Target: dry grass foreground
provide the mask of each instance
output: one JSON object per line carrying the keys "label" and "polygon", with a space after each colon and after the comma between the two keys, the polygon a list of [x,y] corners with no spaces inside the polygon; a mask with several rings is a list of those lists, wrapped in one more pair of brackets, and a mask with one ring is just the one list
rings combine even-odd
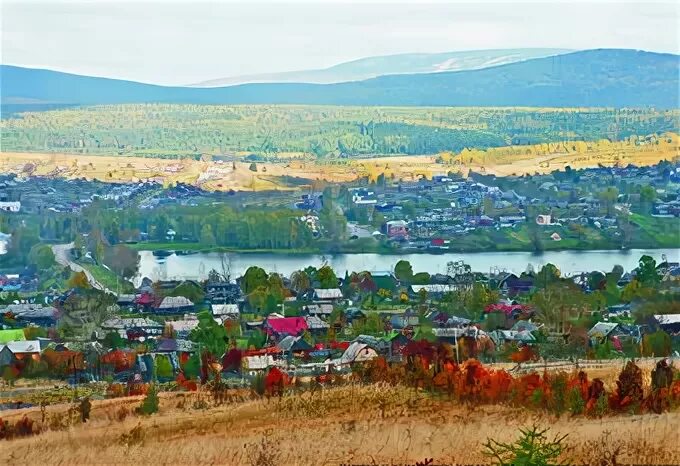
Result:
{"label": "dry grass foreground", "polygon": [[[308,180],[309,184],[319,181],[346,182],[365,176],[375,180],[381,172],[393,179],[414,180],[423,176],[427,178],[453,170],[467,172],[471,170],[501,176],[542,173],[564,168],[568,165],[575,169],[595,167],[599,165],[652,165],[664,160],[675,160],[680,154],[678,134],[669,134],[652,141],[632,140],[612,143],[608,141],[586,142],[571,142],[495,148],[486,151],[466,150],[458,154],[442,154],[438,156],[403,156],[362,159],[319,161],[302,156],[300,160],[258,163],[256,172],[250,170],[250,163],[240,161],[220,163],[187,159],[177,160],[131,157],[61,154],[0,152],[0,173],[14,173],[26,175],[63,177],[68,179],[81,178],[117,183],[153,179],[166,184],[180,182],[196,185],[208,190],[225,191],[230,189],[248,191],[294,189],[286,177]],[[435,163],[438,158],[448,163]]]}
{"label": "dry grass foreground", "polygon": [[[680,444],[676,441],[680,427],[680,412],[657,415],[624,415],[600,419],[557,417],[501,406],[468,407],[443,399],[433,399],[408,388],[382,385],[362,386],[351,385],[268,400],[250,400],[241,395],[227,404],[215,407],[205,393],[162,393],[160,413],[147,417],[131,415],[121,421],[117,414],[123,405],[131,409],[140,403],[140,398],[94,401],[91,421],[60,431],[49,431],[32,437],[0,442],[0,464],[182,464],[304,465],[379,464],[411,464],[432,457],[435,464],[489,464],[481,445],[490,437],[504,442],[517,439],[518,428],[533,424],[550,427],[552,434],[568,434],[566,457],[574,464],[680,464]],[[12,412],[6,419],[16,419],[26,413],[33,419],[40,420],[40,408]],[[48,407],[48,418],[66,406]]]}

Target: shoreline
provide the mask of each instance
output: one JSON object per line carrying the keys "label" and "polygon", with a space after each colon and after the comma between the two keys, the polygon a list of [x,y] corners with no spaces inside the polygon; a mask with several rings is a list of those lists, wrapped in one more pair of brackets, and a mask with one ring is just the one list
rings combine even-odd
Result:
{"label": "shoreline", "polygon": [[680,243],[671,245],[656,244],[652,245],[635,245],[631,247],[624,248],[596,246],[579,248],[569,247],[546,248],[540,251],[523,248],[504,248],[492,249],[488,248],[474,249],[465,249],[455,248],[434,250],[430,249],[397,249],[377,248],[363,248],[359,250],[351,248],[342,248],[332,251],[319,248],[309,249],[245,249],[221,247],[206,247],[202,245],[177,243],[145,243],[127,244],[133,249],[140,252],[145,251],[151,252],[159,250],[172,251],[175,256],[177,251],[190,251],[194,254],[221,253],[232,254],[274,254],[298,256],[311,255],[326,255],[373,254],[384,256],[399,256],[416,254],[429,255],[464,254],[503,253],[528,253],[538,256],[548,252],[607,252],[616,251],[623,252],[637,250],[649,250],[680,249]]}

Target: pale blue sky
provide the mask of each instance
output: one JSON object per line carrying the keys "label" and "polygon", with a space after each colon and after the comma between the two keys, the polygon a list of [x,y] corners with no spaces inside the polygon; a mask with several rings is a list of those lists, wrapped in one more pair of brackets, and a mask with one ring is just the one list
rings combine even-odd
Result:
{"label": "pale blue sky", "polygon": [[0,0],[2,8],[2,63],[166,84],[183,84],[234,75],[319,68],[362,57],[409,52],[436,52],[493,48],[556,47],[577,49],[615,47],[679,53],[679,7],[677,2],[657,3],[646,2],[628,3],[607,1],[558,3],[545,1],[529,3],[506,2],[405,2],[311,1],[294,3],[250,1],[246,3],[167,0],[132,1]]}

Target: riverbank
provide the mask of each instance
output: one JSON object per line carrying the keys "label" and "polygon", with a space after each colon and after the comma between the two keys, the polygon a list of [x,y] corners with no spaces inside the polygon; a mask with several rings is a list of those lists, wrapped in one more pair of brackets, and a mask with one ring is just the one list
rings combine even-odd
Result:
{"label": "riverbank", "polygon": [[582,252],[595,251],[623,251],[635,249],[671,249],[680,248],[680,235],[673,241],[632,241],[628,248],[607,242],[584,242],[554,241],[544,244],[538,249],[530,245],[524,244],[481,242],[476,245],[458,243],[447,248],[389,247],[374,240],[370,242],[337,244],[328,242],[317,247],[301,249],[269,249],[265,248],[251,249],[210,246],[199,243],[167,242],[148,242],[129,244],[128,246],[138,251],[165,251],[197,253],[223,253],[256,254],[262,253],[278,255],[286,255],[361,254],[365,253],[398,256],[406,254],[485,253],[500,252],[522,252],[540,255],[545,252],[578,251]]}
{"label": "riverbank", "polygon": [[[384,272],[392,270],[399,260],[409,260],[415,272],[446,273],[448,262],[464,261],[476,272],[505,271],[520,274],[530,266],[536,271],[549,262],[556,265],[564,275],[568,275],[596,270],[608,272],[616,265],[621,265],[627,272],[634,269],[642,255],[650,255],[659,263],[665,258],[672,262],[680,262],[680,247],[657,249],[605,250],[587,251],[544,251],[540,254],[529,252],[492,252],[425,254],[406,251],[396,254],[384,254],[372,253],[302,254],[259,252],[228,252],[228,259],[232,276],[242,275],[251,266],[263,267],[268,271],[289,275],[294,271],[310,266],[318,267],[325,263],[331,266],[338,275],[354,271]],[[221,270],[224,258],[222,254],[211,252],[186,255],[172,255],[165,257],[156,257],[149,251],[141,251],[139,270],[136,282],[143,277],[154,279],[183,279],[204,280],[211,269]]]}

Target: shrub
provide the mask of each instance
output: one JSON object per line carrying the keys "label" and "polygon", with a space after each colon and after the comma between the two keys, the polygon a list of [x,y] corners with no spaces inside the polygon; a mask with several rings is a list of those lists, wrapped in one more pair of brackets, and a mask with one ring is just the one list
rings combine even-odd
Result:
{"label": "shrub", "polygon": [[631,361],[627,361],[626,365],[619,375],[616,383],[617,389],[610,399],[610,405],[613,410],[620,410],[626,408],[634,410],[639,406],[644,397],[643,386],[643,377],[641,369]]}
{"label": "shrub", "polygon": [[669,356],[672,348],[672,342],[670,336],[665,332],[659,329],[659,331],[643,336],[643,342],[642,347],[644,356],[661,357]]}
{"label": "shrub", "polygon": [[494,459],[499,466],[544,466],[563,465],[568,463],[559,459],[565,449],[563,442],[567,435],[561,436],[557,435],[551,439],[547,436],[548,428],[541,429],[535,425],[529,428],[520,429],[521,436],[515,443],[502,443],[489,438],[484,445],[485,449],[484,454]]}
{"label": "shrub", "polygon": [[147,393],[141,405],[137,408],[137,412],[141,414],[148,415],[158,412],[159,408],[159,400],[157,392],[155,385],[151,384],[148,389]]}
{"label": "shrub", "polygon": [[569,412],[573,415],[579,415],[583,413],[585,408],[585,402],[582,396],[581,392],[578,387],[574,387],[569,390],[567,397],[567,408]]}
{"label": "shrub", "polygon": [[17,420],[13,426],[9,421],[3,421],[0,417],[0,439],[11,439],[17,437],[22,437],[34,435],[36,433],[33,428],[34,426],[34,420],[29,419],[25,414],[21,419]]}
{"label": "shrub", "polygon": [[265,392],[265,379],[264,374],[258,373],[252,380],[250,386],[251,390],[258,395],[262,396]]}

